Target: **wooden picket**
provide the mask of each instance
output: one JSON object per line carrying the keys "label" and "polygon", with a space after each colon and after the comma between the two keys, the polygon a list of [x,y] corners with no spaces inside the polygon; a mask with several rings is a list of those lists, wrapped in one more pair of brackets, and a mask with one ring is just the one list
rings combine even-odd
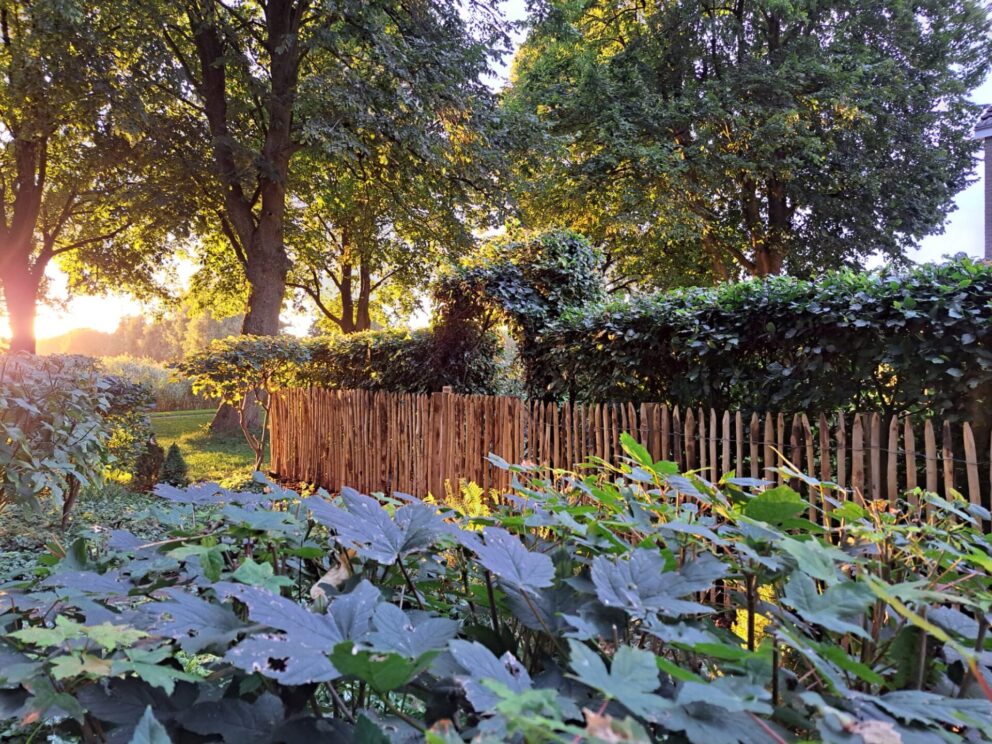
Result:
{"label": "wooden picket", "polygon": [[[316,389],[287,389],[274,394],[271,405],[271,471],[285,481],[313,483],[334,491],[346,485],[368,492],[402,492],[420,496],[443,493],[461,480],[476,482],[488,493],[508,490],[512,475],[488,461],[490,452],[511,463],[530,463],[549,476],[554,469],[574,469],[593,456],[616,464],[624,455],[619,436],[630,432],[656,459],[669,459],[707,479],[717,479],[733,469],[738,477],[766,478],[783,484],[788,476],[774,470],[788,463],[803,473],[850,488],[857,499],[893,501],[919,484],[946,497],[956,488],[973,504],[988,506],[992,485],[992,446],[987,428],[956,422],[913,422],[907,417],[884,417],[876,413],[847,415],[760,413],[671,407],[654,403],[552,403],[505,397],[454,394],[449,391],[427,395]],[[791,478],[792,486],[810,489],[798,479]]]}

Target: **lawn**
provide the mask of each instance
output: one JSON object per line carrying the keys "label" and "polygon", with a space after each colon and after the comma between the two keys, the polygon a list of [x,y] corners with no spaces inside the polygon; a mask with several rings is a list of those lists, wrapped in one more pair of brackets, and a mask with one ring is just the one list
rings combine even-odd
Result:
{"label": "lawn", "polygon": [[209,410],[191,410],[155,413],[151,415],[152,425],[159,444],[166,449],[174,442],[178,445],[187,463],[190,481],[220,481],[249,476],[253,462],[252,452],[241,435],[216,435],[211,433],[208,427],[215,411]]}

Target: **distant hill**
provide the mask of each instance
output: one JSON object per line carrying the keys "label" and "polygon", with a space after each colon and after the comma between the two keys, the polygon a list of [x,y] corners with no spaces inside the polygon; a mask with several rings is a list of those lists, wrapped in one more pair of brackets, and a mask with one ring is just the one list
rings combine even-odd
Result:
{"label": "distant hill", "polygon": [[124,340],[114,333],[107,333],[88,328],[73,330],[59,336],[37,340],[37,354],[78,354],[97,357],[102,356],[113,356],[126,352]]}
{"label": "distant hill", "polygon": [[147,318],[139,316],[126,316],[121,319],[116,330],[108,333],[89,328],[74,329],[62,335],[37,341],[38,354],[78,354],[96,357],[126,355],[162,361],[177,359],[204,348],[213,340],[239,333],[242,322],[242,316],[214,319],[210,310],[191,316],[183,307],[177,312],[158,318]]}

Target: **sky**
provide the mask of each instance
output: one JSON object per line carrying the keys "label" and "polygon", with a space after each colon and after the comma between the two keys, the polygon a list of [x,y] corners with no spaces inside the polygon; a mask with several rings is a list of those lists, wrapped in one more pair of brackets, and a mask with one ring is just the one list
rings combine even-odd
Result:
{"label": "sky", "polygon": [[[909,258],[918,262],[938,260],[945,256],[962,252],[979,258],[984,252],[984,202],[981,176],[983,164],[978,160],[973,174],[974,182],[955,197],[955,209],[946,220],[943,233],[925,238],[919,250],[910,252]],[[111,295],[104,297],[77,297],[63,303],[62,307],[40,307],[36,324],[36,333],[39,338],[47,338],[60,335],[74,329],[87,327],[106,332],[114,332],[122,316],[142,314],[143,305],[123,295]],[[522,20],[525,16],[525,0],[506,0],[502,3],[505,15],[512,20]],[[974,102],[982,104],[992,104],[992,76],[971,95]],[[65,299],[65,282],[56,267],[49,269],[53,282],[53,297]],[[309,318],[297,315],[286,319],[292,332],[303,333],[309,326]],[[502,81],[506,79],[509,69],[508,60],[501,72]],[[6,328],[0,327],[0,334],[6,334]],[[516,34],[518,44],[523,34]]]}

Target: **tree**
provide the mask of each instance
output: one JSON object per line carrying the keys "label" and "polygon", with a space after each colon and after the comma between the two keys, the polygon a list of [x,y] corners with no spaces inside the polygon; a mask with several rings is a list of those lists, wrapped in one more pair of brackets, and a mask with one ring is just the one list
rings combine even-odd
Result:
{"label": "tree", "polygon": [[296,195],[304,206],[296,213],[291,238],[295,263],[289,284],[309,300],[337,331],[347,334],[372,329],[373,318],[409,316],[439,264],[462,255],[474,245],[472,226],[484,222],[491,195],[498,192],[503,158],[493,110],[487,98],[480,109],[458,126],[423,126],[425,138],[430,137],[430,159],[412,155],[394,142],[380,141],[370,132],[364,150],[355,157],[319,164],[319,175],[308,180],[312,190]]}
{"label": "tree", "polygon": [[973,115],[966,96],[990,70],[989,17],[978,0],[733,0],[725,4],[701,0],[548,3],[535,18],[530,34],[517,56],[507,106],[540,117],[555,151],[547,160],[521,159],[523,213],[530,226],[569,226],[603,245],[622,273],[655,284],[701,283],[744,274],[802,273],[857,262],[877,252],[896,258],[940,227],[957,192],[966,184],[976,148],[967,139]]}
{"label": "tree", "polygon": [[[149,57],[161,61],[158,77],[171,87],[174,97],[201,118],[200,136],[192,147],[210,147],[211,174],[194,174],[194,184],[202,193],[201,221],[212,229],[206,261],[225,270],[227,289],[237,291],[230,278],[242,276],[248,285],[243,334],[276,335],[292,262],[287,240],[289,198],[302,174],[299,166],[305,155],[318,161],[361,153],[370,135],[395,144],[415,159],[432,160],[424,125],[455,125],[473,110],[475,102],[492,96],[481,79],[508,42],[503,23],[489,2],[448,0],[409,3],[398,0],[352,0],[322,5],[310,0],[270,0],[233,4],[218,0],[182,0],[174,4],[153,0],[134,0],[146,14],[145,27],[159,31],[149,38]],[[235,417],[231,409],[222,409],[212,424],[215,429],[234,429]]]}
{"label": "tree", "polygon": [[44,292],[46,267],[55,259],[69,272],[70,287],[94,289],[126,286],[140,293],[154,290],[153,274],[160,269],[179,194],[162,186],[163,168],[149,169],[149,163],[166,160],[182,133],[177,121],[169,128],[162,127],[153,88],[140,82],[133,71],[141,65],[127,45],[121,19],[112,8],[82,0],[67,3],[48,1],[29,3],[0,0],[0,279],[11,331],[11,350],[35,352],[34,322],[37,304]]}
{"label": "tree", "polygon": [[287,241],[290,196],[301,174],[299,165],[304,155],[319,161],[362,152],[370,133],[403,149],[412,157],[428,160],[430,140],[408,112],[430,111],[429,122],[456,122],[489,92],[480,79],[506,42],[502,23],[486,3],[467,3],[464,17],[461,3],[450,0],[410,3],[387,0],[320,5],[310,0],[268,0],[234,5],[216,0],[184,0],[176,4],[142,0],[151,28],[160,29],[158,55],[167,50],[172,56],[161,76],[169,79],[176,98],[201,115],[201,142],[210,143],[212,179],[199,178],[212,224],[241,269],[249,288],[243,334],[276,334],[292,261]]}

